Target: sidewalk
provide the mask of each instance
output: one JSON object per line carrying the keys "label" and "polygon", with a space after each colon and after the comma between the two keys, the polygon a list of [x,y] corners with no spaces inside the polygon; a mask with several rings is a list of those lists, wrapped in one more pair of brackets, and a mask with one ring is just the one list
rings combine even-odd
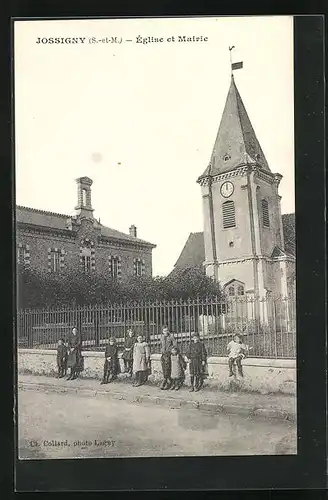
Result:
{"label": "sidewalk", "polygon": [[71,381],[44,376],[18,374],[18,388],[22,390],[38,390],[46,392],[71,393],[81,396],[96,397],[106,397],[150,406],[155,404],[170,408],[188,408],[209,411],[216,413],[223,412],[227,414],[238,414],[247,417],[252,417],[296,421],[296,397],[289,395],[263,395],[254,393],[234,392],[224,392],[205,387],[200,392],[190,393],[188,387],[184,387],[177,391],[162,391],[157,385],[144,385],[137,388],[131,386],[131,381],[127,379],[119,380],[107,385],[100,385],[100,380],[88,379],[78,379]]}

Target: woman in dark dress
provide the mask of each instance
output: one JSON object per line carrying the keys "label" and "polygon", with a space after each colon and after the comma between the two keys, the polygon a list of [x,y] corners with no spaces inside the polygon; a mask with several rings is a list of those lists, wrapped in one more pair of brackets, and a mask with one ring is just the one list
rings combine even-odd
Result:
{"label": "woman in dark dress", "polygon": [[68,352],[67,367],[70,368],[70,374],[66,380],[73,380],[77,378],[79,373],[82,362],[82,339],[76,328],[74,327],[69,337],[68,342]]}
{"label": "woman in dark dress", "polygon": [[[206,367],[207,353],[204,344],[200,340],[199,334],[194,334],[187,354],[187,357],[190,363],[189,367],[190,373],[191,386],[190,391],[199,391],[203,384],[205,365]],[[195,383],[195,388],[193,387]]]}
{"label": "woman in dark dress", "polygon": [[125,372],[130,374],[130,376],[132,376],[133,370],[133,351],[134,345],[136,341],[133,330],[130,328],[127,333],[129,333],[128,334],[125,340],[124,346],[124,350],[122,356],[124,363]]}

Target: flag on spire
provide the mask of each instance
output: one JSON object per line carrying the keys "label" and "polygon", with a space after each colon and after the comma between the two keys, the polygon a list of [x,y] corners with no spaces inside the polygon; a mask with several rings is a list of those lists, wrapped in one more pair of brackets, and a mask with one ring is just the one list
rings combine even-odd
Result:
{"label": "flag on spire", "polygon": [[232,59],[231,52],[235,47],[236,46],[229,46],[230,57],[231,67],[231,71],[243,68],[243,62],[240,62],[232,63]]}
{"label": "flag on spire", "polygon": [[235,62],[237,63],[232,63],[231,66],[232,71],[234,70],[243,68],[243,62]]}

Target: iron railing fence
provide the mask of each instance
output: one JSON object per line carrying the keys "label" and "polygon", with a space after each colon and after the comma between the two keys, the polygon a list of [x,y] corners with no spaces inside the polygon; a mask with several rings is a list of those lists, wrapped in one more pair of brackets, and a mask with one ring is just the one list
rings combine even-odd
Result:
{"label": "iron railing fence", "polygon": [[102,350],[109,337],[115,336],[119,347],[123,345],[128,328],[132,327],[136,334],[141,333],[150,344],[152,353],[158,353],[160,348],[160,337],[163,325],[167,326],[176,337],[182,354],[186,351],[193,333],[198,332],[205,344],[209,355],[225,356],[227,344],[237,332],[250,349],[249,355],[253,357],[280,358],[296,358],[296,310],[294,297],[268,297],[264,299],[242,297],[236,297],[181,300],[145,301],[116,304],[89,306],[65,307],[50,309],[29,309],[19,310],[17,314],[17,335],[18,347],[54,349],[59,338],[67,338],[72,328],[76,326],[82,335],[84,349]]}

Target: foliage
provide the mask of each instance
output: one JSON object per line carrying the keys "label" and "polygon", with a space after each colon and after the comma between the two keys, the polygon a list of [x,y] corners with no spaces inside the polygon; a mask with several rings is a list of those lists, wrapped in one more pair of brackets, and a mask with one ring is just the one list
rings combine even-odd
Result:
{"label": "foliage", "polygon": [[220,295],[219,285],[206,276],[201,268],[193,268],[173,273],[166,277],[131,277],[123,281],[119,282],[108,277],[94,273],[86,274],[68,270],[56,273],[20,268],[18,272],[17,290],[18,308],[35,308],[52,307],[66,305],[88,305],[142,300],[187,299]]}

